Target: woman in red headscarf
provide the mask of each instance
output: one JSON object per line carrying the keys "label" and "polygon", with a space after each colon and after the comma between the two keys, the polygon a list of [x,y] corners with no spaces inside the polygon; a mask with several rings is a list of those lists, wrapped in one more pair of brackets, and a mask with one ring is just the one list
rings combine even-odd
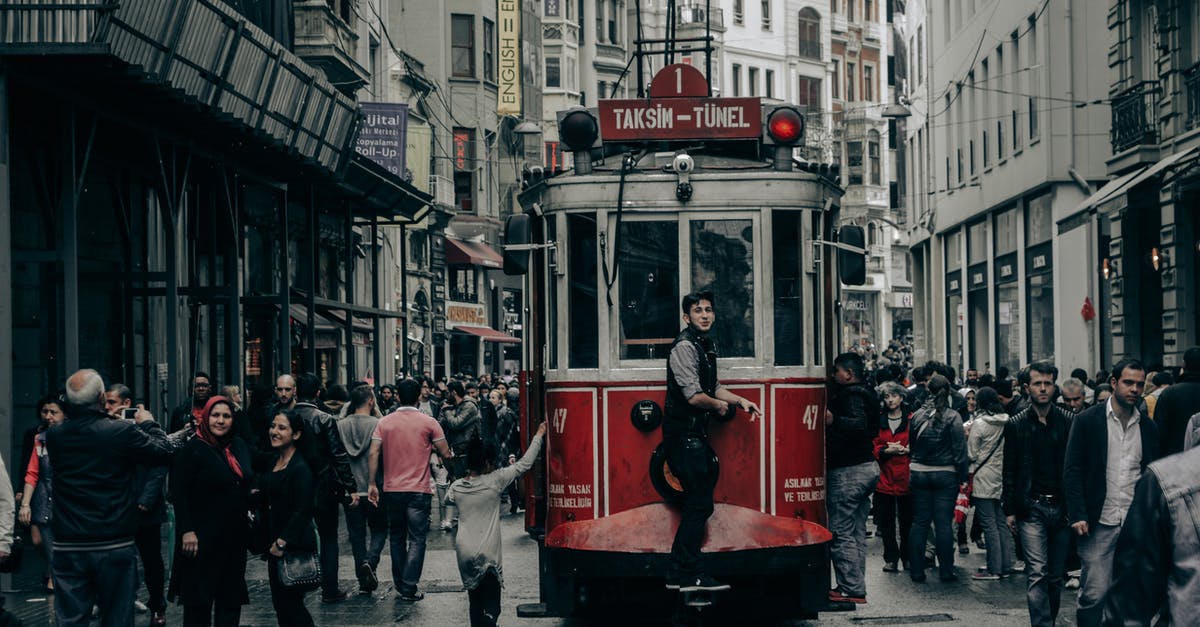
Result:
{"label": "woman in red headscarf", "polygon": [[184,606],[183,626],[235,626],[239,624],[241,607],[249,602],[245,577],[248,529],[247,518],[251,488],[254,484],[249,447],[241,438],[234,437],[234,407],[224,395],[209,399],[197,424],[196,436],[176,455],[170,474],[170,487],[175,510],[176,541],[171,583],[167,596]]}

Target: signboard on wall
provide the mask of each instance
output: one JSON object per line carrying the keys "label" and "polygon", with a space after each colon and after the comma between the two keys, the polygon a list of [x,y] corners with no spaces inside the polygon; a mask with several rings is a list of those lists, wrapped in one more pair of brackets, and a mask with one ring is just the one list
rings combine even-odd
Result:
{"label": "signboard on wall", "polygon": [[355,143],[355,150],[361,155],[377,163],[399,177],[406,177],[407,131],[408,105],[397,103],[360,103],[360,110],[363,116],[360,130]]}
{"label": "signboard on wall", "polygon": [[519,0],[498,0],[498,97],[497,114],[521,116],[521,44],[520,40],[521,22],[521,10]]}
{"label": "signboard on wall", "polygon": [[459,326],[489,327],[485,306],[478,303],[466,303],[450,301],[446,301],[446,328],[455,328]]}

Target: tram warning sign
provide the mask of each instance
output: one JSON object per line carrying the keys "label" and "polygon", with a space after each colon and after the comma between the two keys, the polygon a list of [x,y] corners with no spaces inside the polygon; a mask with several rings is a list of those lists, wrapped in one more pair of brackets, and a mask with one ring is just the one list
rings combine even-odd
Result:
{"label": "tram warning sign", "polygon": [[756,98],[665,98],[661,99],[636,99],[600,100],[598,109],[601,135],[605,141],[636,141],[660,139],[747,139],[761,137],[761,101]]}

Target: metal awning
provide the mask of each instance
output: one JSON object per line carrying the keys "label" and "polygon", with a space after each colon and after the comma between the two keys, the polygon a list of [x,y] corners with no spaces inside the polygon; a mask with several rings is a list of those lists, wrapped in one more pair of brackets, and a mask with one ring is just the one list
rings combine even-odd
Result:
{"label": "metal awning", "polygon": [[1151,177],[1157,175],[1167,169],[1183,163],[1185,159],[1189,160],[1193,160],[1197,158],[1198,147],[1193,147],[1186,150],[1166,157],[1141,172],[1131,180],[1127,184],[1123,191],[1127,191],[1147,180]]}
{"label": "metal awning", "polygon": [[357,201],[364,210],[396,223],[417,223],[430,211],[433,198],[372,160],[356,153],[353,157],[343,180],[338,183],[338,187]]}
{"label": "metal awning", "polygon": [[445,244],[446,263],[461,265],[476,265],[484,267],[498,269],[503,267],[503,259],[494,249],[482,242],[474,242],[454,239],[446,237]]}
{"label": "metal awning", "polygon": [[1099,205],[1104,202],[1117,195],[1131,179],[1143,172],[1146,168],[1140,168],[1108,182],[1079,205],[1071,212],[1072,215]]}
{"label": "metal awning", "polygon": [[472,335],[479,337],[486,341],[501,343],[521,343],[520,339],[488,327],[461,326],[457,326],[452,329],[453,332]]}
{"label": "metal awning", "polygon": [[1168,168],[1193,161],[1200,157],[1200,148],[1194,146],[1184,151],[1165,157],[1153,165],[1135,170],[1109,182],[1077,207],[1072,213],[1076,213],[1099,205],[1131,190],[1138,185],[1159,174]]}

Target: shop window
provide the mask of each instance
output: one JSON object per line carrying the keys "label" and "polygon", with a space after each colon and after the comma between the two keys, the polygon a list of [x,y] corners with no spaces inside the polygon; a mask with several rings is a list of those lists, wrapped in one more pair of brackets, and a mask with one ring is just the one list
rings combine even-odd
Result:
{"label": "shop window", "polygon": [[995,367],[1005,366],[1012,372],[1016,372],[1020,366],[1020,342],[1019,329],[1021,324],[1019,290],[1018,285],[1014,282],[995,286],[997,308],[996,315],[997,324],[996,329],[997,341]]}
{"label": "shop window", "polygon": [[801,247],[795,243],[803,240],[802,225],[803,211],[775,211],[772,215],[772,247],[774,278],[774,349],[776,366],[804,364],[804,335],[803,282]]}
{"label": "shop window", "polygon": [[568,262],[568,368],[598,368],[598,351],[599,345],[598,320],[597,226],[594,214],[573,214],[567,216]]}
{"label": "shop window", "polygon": [[752,357],[754,353],[754,274],[752,245],[753,225],[750,220],[719,220],[705,221],[697,220],[690,223],[691,263],[691,286],[694,291],[708,290],[714,292],[716,317],[713,329],[714,337],[719,338],[722,357]]}
{"label": "shop window", "polygon": [[1027,248],[1048,241],[1052,238],[1053,221],[1051,201],[1049,195],[1044,194],[1028,202],[1026,221],[1026,231],[1025,244]]}
{"label": "shop window", "polygon": [[679,229],[676,221],[626,222],[619,224],[619,254],[621,259],[619,287],[620,319],[620,359],[664,359],[680,327],[679,260]]}
{"label": "shop window", "polygon": [[453,77],[475,78],[474,33],[474,16],[455,14],[451,16],[451,53],[452,73]]}

